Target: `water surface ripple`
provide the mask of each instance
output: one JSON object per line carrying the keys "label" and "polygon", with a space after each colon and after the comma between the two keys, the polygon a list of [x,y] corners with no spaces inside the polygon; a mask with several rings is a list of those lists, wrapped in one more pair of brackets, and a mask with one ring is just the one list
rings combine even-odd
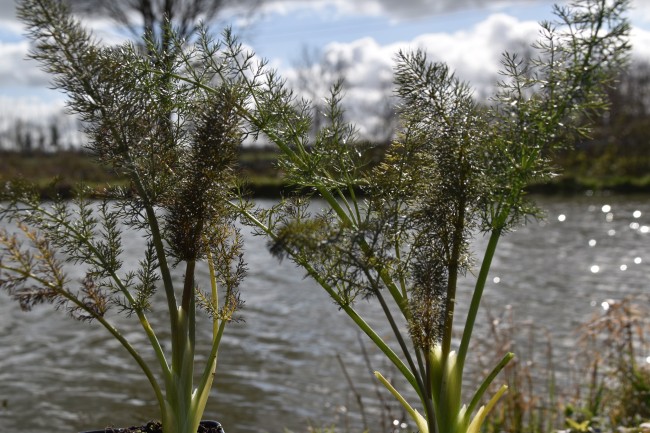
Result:
{"label": "water surface ripple", "polygon": [[[340,354],[358,390],[362,391],[373,431],[379,431],[382,412],[375,396],[376,385],[363,359],[358,332],[323,292],[288,261],[279,263],[267,253],[263,238],[249,237],[246,254],[250,272],[241,290],[246,305],[242,313],[245,321],[231,326],[227,331],[220,353],[216,384],[205,418],[220,420],[229,433],[283,432],[286,427],[296,432],[306,431],[308,426],[347,425],[351,431],[362,431],[359,411],[336,358]],[[573,349],[576,327],[601,307],[603,300],[647,293],[647,278],[650,267],[650,197],[619,197],[543,198],[538,203],[547,212],[546,222],[533,221],[502,238],[484,298],[485,309],[497,315],[510,305],[516,320],[531,323],[540,330],[548,330],[554,342],[556,356],[565,357]],[[122,348],[97,326],[79,324],[46,306],[24,314],[3,294],[0,298],[0,432],[66,433],[115,425],[131,425],[156,417],[157,409],[147,382]],[[363,300],[360,307],[383,334],[389,335],[376,306]],[[458,298],[458,313],[464,314],[473,277],[469,275]],[[392,371],[368,343],[372,368]],[[124,322],[125,332],[142,342],[137,323]],[[479,335],[487,328],[487,318],[481,316]],[[131,247],[137,250],[141,240],[130,236]],[[479,236],[474,243],[481,250],[487,241]],[[210,334],[208,329],[201,331],[204,339]]]}

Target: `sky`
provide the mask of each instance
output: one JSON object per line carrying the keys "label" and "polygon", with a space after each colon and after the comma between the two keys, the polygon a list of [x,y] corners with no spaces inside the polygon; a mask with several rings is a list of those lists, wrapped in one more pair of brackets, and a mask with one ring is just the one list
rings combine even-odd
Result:
{"label": "sky", "polygon": [[[401,49],[424,48],[432,60],[447,62],[460,78],[470,83],[478,94],[490,88],[497,78],[501,52],[522,50],[538,36],[539,21],[552,19],[552,0],[262,0],[262,4],[252,12],[226,10],[219,23],[231,23],[240,34],[243,42],[290,80],[295,79],[300,69],[305,70],[308,58],[326,59],[330,64],[344,64],[349,111],[372,125],[361,125],[362,132],[376,128],[382,116],[360,116],[369,108],[383,104],[396,52]],[[40,71],[35,63],[26,59],[29,46],[14,15],[15,0],[0,0],[0,130],[17,118],[42,121],[63,108],[64,96],[48,88],[49,77]],[[633,57],[650,60],[650,0],[633,0],[631,13]],[[109,32],[109,22],[94,22],[99,36],[110,40],[116,34]],[[313,98],[321,90],[314,90]]]}

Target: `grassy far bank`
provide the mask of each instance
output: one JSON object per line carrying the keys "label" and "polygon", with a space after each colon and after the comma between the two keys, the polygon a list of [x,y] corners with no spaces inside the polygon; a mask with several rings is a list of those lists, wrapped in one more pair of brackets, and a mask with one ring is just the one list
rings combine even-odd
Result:
{"label": "grassy far bank", "polygon": [[[0,151],[0,184],[10,180],[21,179],[34,184],[38,187],[43,198],[51,198],[57,195],[67,198],[73,194],[74,190],[80,183],[100,193],[106,186],[125,185],[127,180],[108,168],[100,166],[92,154],[84,150],[67,150],[56,152],[33,151],[29,152],[11,151]],[[291,190],[291,186],[287,184],[278,168],[278,152],[270,147],[245,147],[239,151],[239,168],[245,191],[254,197],[277,197]],[[363,153],[362,157],[369,168],[381,160],[384,147],[363,143],[359,146]]]}
{"label": "grassy far bank", "polygon": [[[77,185],[82,184],[95,190],[99,194],[106,186],[126,185],[126,179],[106,167],[101,167],[90,153],[83,151],[72,151],[68,150],[57,152],[35,152],[27,153],[8,151],[0,151],[0,183],[18,179],[25,180],[37,186],[43,198],[51,198],[57,195],[67,198],[72,195]],[[248,183],[247,187],[254,196],[274,196],[279,194],[285,187],[277,172],[274,168],[277,157],[272,151],[259,149],[253,152],[242,152],[241,159],[241,171]]]}
{"label": "grassy far bank", "polygon": [[[0,151],[0,183],[16,179],[23,179],[37,185],[43,198],[50,198],[58,194],[63,197],[71,197],[75,187],[81,183],[99,192],[109,185],[123,185],[127,182],[109,169],[98,165],[93,156],[87,152],[66,150],[57,152],[36,152],[26,153],[11,151]],[[619,193],[637,193],[650,192],[650,155],[644,160],[613,155],[611,151],[602,151],[598,153],[582,151],[575,154],[570,158],[560,156],[556,162],[559,174],[547,183],[530,185],[529,189],[531,193],[552,194],[566,194],[581,193],[587,190],[598,191],[609,191]],[[277,167],[277,154],[270,148],[247,148],[240,151],[240,170],[247,191],[254,197],[276,197],[290,190]],[[370,165],[381,159],[381,146],[371,147],[368,158]]]}
{"label": "grassy far bank", "polygon": [[54,153],[37,152],[31,153],[24,153],[5,151],[0,153],[0,182],[4,183],[11,180],[22,179],[37,185],[43,198],[49,198],[57,194],[66,197],[71,195],[76,185],[83,183],[98,191],[110,184],[119,184],[124,181],[107,169],[99,166],[89,154],[77,151],[62,151]]}

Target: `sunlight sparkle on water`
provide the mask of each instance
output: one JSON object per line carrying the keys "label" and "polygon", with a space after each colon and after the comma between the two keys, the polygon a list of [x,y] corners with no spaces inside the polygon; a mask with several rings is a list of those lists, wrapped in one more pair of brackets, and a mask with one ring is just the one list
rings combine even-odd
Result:
{"label": "sunlight sparkle on water", "polygon": [[640,232],[645,234],[646,233],[650,232],[650,227],[643,225],[645,226],[641,226],[639,230],[640,230]]}
{"label": "sunlight sparkle on water", "polygon": [[562,214],[561,213],[558,217],[558,221],[563,222],[566,220],[566,215]]}
{"label": "sunlight sparkle on water", "polygon": [[603,205],[601,209],[603,213],[609,213],[611,210],[611,206],[606,204],[607,205]]}
{"label": "sunlight sparkle on water", "polygon": [[636,264],[640,264],[642,263],[642,259],[641,257],[638,257],[634,258],[634,263]]}
{"label": "sunlight sparkle on water", "polygon": [[601,304],[601,308],[602,306],[603,310],[607,311],[610,307],[610,303],[608,301],[603,301]]}
{"label": "sunlight sparkle on water", "polygon": [[610,236],[615,236],[616,232],[616,230],[612,229],[611,229],[606,233]]}
{"label": "sunlight sparkle on water", "polygon": [[614,218],[614,214],[610,212],[611,213],[607,213],[606,217],[606,221],[608,222],[612,222]]}
{"label": "sunlight sparkle on water", "polygon": [[627,269],[627,265],[623,264],[620,266],[620,270],[622,271],[626,271]]}
{"label": "sunlight sparkle on water", "polygon": [[498,284],[500,281],[500,277],[494,277],[493,282]]}
{"label": "sunlight sparkle on water", "polygon": [[630,223],[629,227],[633,230],[635,230],[639,229],[640,226],[639,223],[635,222],[631,222],[633,223]]}
{"label": "sunlight sparkle on water", "polygon": [[598,265],[592,265],[590,269],[592,273],[598,273],[600,269]]}
{"label": "sunlight sparkle on water", "polygon": [[647,362],[645,363],[650,363],[650,356],[649,356],[647,357],[646,357],[645,361]]}
{"label": "sunlight sparkle on water", "polygon": [[596,246],[597,242],[595,239],[593,239],[589,240],[589,243],[588,243],[590,247],[592,247]]}
{"label": "sunlight sparkle on water", "polygon": [[392,421],[393,426],[398,427],[402,429],[406,429],[408,426],[409,425],[405,422],[402,422],[399,420],[396,419]]}
{"label": "sunlight sparkle on water", "polygon": [[639,210],[635,210],[633,213],[633,217],[636,218],[640,218],[642,214],[643,213]]}

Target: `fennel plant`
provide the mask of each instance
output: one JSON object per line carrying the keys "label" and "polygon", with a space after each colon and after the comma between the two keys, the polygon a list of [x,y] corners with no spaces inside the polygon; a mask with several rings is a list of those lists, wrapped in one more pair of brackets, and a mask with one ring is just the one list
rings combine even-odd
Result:
{"label": "fennel plant", "polygon": [[[163,50],[151,45],[147,53],[133,45],[103,47],[70,14],[61,2],[54,0],[24,0],[17,8],[34,44],[31,54],[53,78],[53,86],[68,94],[68,109],[82,119],[89,140],[88,147],[100,161],[129,179],[128,187],[107,190],[99,202],[88,200],[82,187],[74,202],[42,203],[29,187],[20,183],[5,186],[0,199],[0,221],[16,223],[13,228],[0,229],[0,288],[14,297],[26,311],[40,303],[50,303],[79,320],[98,322],[124,346],[150,382],[158,405],[165,433],[195,433],[203,415],[215,375],[218,349],[226,325],[241,305],[238,289],[246,270],[242,254],[242,239],[235,223],[238,214],[227,204],[237,189],[235,166],[242,137],[238,108],[242,97],[234,87],[216,86],[209,92],[172,78],[183,63],[179,58],[180,46]],[[156,357],[152,363],[121,332],[112,317],[119,312],[139,322]],[[142,236],[140,263],[123,263],[123,237]],[[202,323],[213,331],[207,352],[202,354],[203,366],[197,358],[196,330]],[[169,341],[161,341],[149,318],[155,315],[169,330]],[[65,266],[75,265],[84,275],[81,281],[70,279]],[[196,279],[197,271],[202,268],[210,276],[207,284]],[[153,302],[160,288],[167,305]],[[154,64],[163,74],[149,72]]]}
{"label": "fennel plant", "polygon": [[[278,74],[245,50],[227,30],[222,43],[215,43],[204,30],[194,50],[185,51],[186,75],[176,77],[211,93],[214,79],[238,89],[245,97],[237,109],[247,125],[247,133],[275,143],[281,152],[280,168],[298,191],[270,209],[253,209],[232,202],[261,236],[266,236],[272,253],[292,260],[310,275],[395,366],[420,401],[410,402],[378,371],[377,377],[403,405],[421,433],[475,433],[506,388],[502,386],[493,396],[484,396],[487,389],[514,354],[507,354],[482,380],[466,404],[462,403],[464,370],[468,361],[471,337],[492,261],[501,235],[539,212],[526,195],[526,186],[553,176],[549,158],[577,134],[586,134],[591,114],[606,107],[605,88],[612,84],[613,73],[626,61],[628,25],[624,17],[628,0],[578,0],[565,7],[555,7],[556,22],[541,22],[540,36],[527,58],[506,52],[502,58],[502,78],[489,104],[480,104],[473,98],[471,87],[454,76],[445,64],[429,61],[422,51],[398,53],[395,79],[401,126],[381,165],[369,167],[358,145],[354,126],[346,122],[342,106],[342,83],[334,85],[322,116],[326,121],[316,134],[312,134],[313,111],[309,102],[298,99]],[[355,302],[359,297],[376,299],[392,332],[392,341],[381,335],[358,313]],[[474,286],[459,341],[453,339],[457,289],[463,279]],[[472,237],[481,233],[489,239],[480,259],[470,248]]]}

